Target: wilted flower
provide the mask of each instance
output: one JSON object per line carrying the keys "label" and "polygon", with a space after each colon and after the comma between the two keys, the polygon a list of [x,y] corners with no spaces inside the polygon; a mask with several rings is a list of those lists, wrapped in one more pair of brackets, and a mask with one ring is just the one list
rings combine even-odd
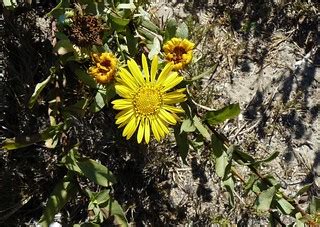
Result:
{"label": "wilted flower", "polygon": [[179,76],[177,72],[171,72],[173,68],[173,63],[168,63],[157,77],[156,75],[158,68],[158,56],[153,57],[150,74],[145,54],[142,58],[143,74],[134,60],[128,60],[127,62],[130,72],[124,68],[121,68],[116,79],[116,83],[115,88],[118,95],[123,98],[112,101],[113,108],[120,111],[116,116],[116,124],[119,124],[119,127],[124,127],[123,134],[127,139],[131,138],[135,131],[138,130],[137,135],[137,140],[139,144],[144,138],[146,143],[149,143],[151,132],[152,131],[156,139],[159,141],[169,133],[168,125],[175,125],[179,118],[176,113],[180,113],[185,112],[180,108],[173,105],[186,100],[186,95],[184,94],[185,88],[178,89],[170,91],[183,80],[183,76]]}
{"label": "wilted flower", "polygon": [[106,52],[99,55],[98,54],[94,54],[92,55],[92,59],[95,65],[91,66],[88,71],[90,75],[94,77],[98,83],[102,84],[106,84],[112,81],[116,72],[117,66],[117,60],[115,56],[111,53]]}
{"label": "wilted flower", "polygon": [[69,37],[71,41],[75,44],[80,47],[85,47],[93,45],[103,45],[102,41],[104,29],[105,29],[101,20],[94,16],[88,15],[83,16],[77,15],[73,18],[73,21],[69,30]]}
{"label": "wilted flower", "polygon": [[185,66],[191,62],[192,58],[192,54],[195,44],[190,41],[186,39],[176,38],[172,38],[172,39],[168,41],[163,45],[163,49],[165,54],[165,58],[168,62],[172,62],[174,65],[174,69],[177,70],[184,68]]}

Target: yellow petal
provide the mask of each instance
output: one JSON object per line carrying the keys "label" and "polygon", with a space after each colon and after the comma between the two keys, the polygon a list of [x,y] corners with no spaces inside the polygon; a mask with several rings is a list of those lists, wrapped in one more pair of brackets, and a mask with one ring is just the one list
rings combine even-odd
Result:
{"label": "yellow petal", "polygon": [[134,133],[138,125],[138,123],[139,123],[137,118],[136,117],[132,117],[124,129],[122,135],[127,137],[126,138],[126,139],[130,139],[131,137]]}
{"label": "yellow petal", "polygon": [[113,106],[114,104],[113,108],[117,110],[120,110],[129,108],[133,108],[132,101],[131,99],[118,99],[113,101],[112,102]]}
{"label": "yellow petal", "polygon": [[159,134],[161,140],[165,135],[165,132],[164,132],[159,124],[157,119],[155,119],[154,122],[156,128]]}
{"label": "yellow petal", "polygon": [[117,119],[116,122],[116,124],[120,124],[128,122],[133,115],[134,112],[133,109],[128,109],[130,110],[123,110],[117,114],[115,118]]}
{"label": "yellow petal", "polygon": [[145,127],[144,123],[144,119],[143,118],[140,122],[140,124],[138,128],[138,130],[137,139],[138,143],[142,143],[141,142],[143,138]]}
{"label": "yellow petal", "polygon": [[163,83],[164,89],[163,87],[162,91],[165,92],[171,89],[177,85],[181,82],[182,82],[183,78],[184,77],[179,76],[178,77],[172,78],[169,79],[169,78]]}
{"label": "yellow petal", "polygon": [[173,68],[173,64],[170,62],[168,63],[167,63],[163,70],[161,72],[157,80],[158,85],[159,84],[163,84],[161,83],[168,77],[169,71],[170,73]]}
{"label": "yellow petal", "polygon": [[132,97],[134,93],[134,91],[130,88],[124,85],[116,84],[115,86],[116,92],[118,95],[124,98],[130,98],[128,99],[132,98]]}
{"label": "yellow petal", "polygon": [[147,144],[149,143],[150,139],[150,126],[149,119],[147,118],[145,118],[145,140]]}
{"label": "yellow petal", "polygon": [[149,82],[150,78],[148,66],[147,60],[145,55],[143,53],[142,55],[142,62],[144,74],[147,82]]}
{"label": "yellow petal", "polygon": [[118,74],[124,83],[128,86],[133,90],[137,90],[138,89],[138,85],[133,77],[126,69],[122,68],[120,68],[120,70]]}
{"label": "yellow petal", "polygon": [[184,110],[182,108],[178,108],[173,106],[167,105],[163,105],[163,109],[167,110],[174,113],[184,113]]}
{"label": "yellow petal", "polygon": [[158,68],[158,57],[159,56],[155,55],[152,61],[151,72],[151,82],[155,82],[156,75]]}
{"label": "yellow petal", "polygon": [[173,125],[175,125],[177,122],[175,118],[167,111],[163,109],[160,109],[159,113],[159,117],[167,123]]}
{"label": "yellow petal", "polygon": [[[172,99],[178,99],[186,97],[187,96],[183,93],[179,91],[175,91],[171,92],[165,93],[163,95],[163,99],[169,99],[167,100]],[[183,89],[184,91],[184,88]]]}
{"label": "yellow petal", "polygon": [[140,85],[143,85],[145,82],[142,74],[136,62],[132,59],[127,61],[128,66],[133,76]]}
{"label": "yellow petal", "polygon": [[159,142],[161,138],[160,137],[158,130],[156,126],[155,119],[152,119],[151,122],[151,128],[154,135],[157,141]]}
{"label": "yellow petal", "polygon": [[158,119],[156,119],[158,124],[161,128],[164,133],[167,134],[169,133],[169,129],[168,128],[159,117]]}

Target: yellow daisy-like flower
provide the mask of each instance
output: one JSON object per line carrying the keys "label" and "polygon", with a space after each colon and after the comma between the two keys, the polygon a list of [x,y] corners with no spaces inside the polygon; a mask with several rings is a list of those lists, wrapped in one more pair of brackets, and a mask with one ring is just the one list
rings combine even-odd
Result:
{"label": "yellow daisy-like flower", "polygon": [[157,77],[158,65],[158,57],[156,56],[152,59],[151,72],[149,72],[148,64],[145,55],[142,55],[142,60],[143,74],[137,64],[133,59],[126,61],[130,72],[124,68],[120,68],[116,81],[115,87],[117,94],[123,98],[112,101],[113,108],[120,111],[116,116],[116,124],[119,124],[119,127],[125,127],[122,135],[129,140],[137,129],[137,140],[139,144],[144,139],[147,144],[150,140],[151,130],[158,142],[169,133],[168,125],[175,125],[179,119],[176,113],[181,113],[185,112],[180,108],[173,105],[186,100],[186,95],[184,94],[185,88],[178,89],[170,91],[183,80],[183,76],[179,76],[177,72],[172,72],[173,66],[172,62],[167,64]]}
{"label": "yellow daisy-like flower", "polygon": [[95,65],[90,67],[88,71],[90,75],[94,77],[97,82],[101,84],[107,84],[113,80],[116,72],[117,66],[117,62],[118,62],[115,56],[111,53],[104,52],[106,53],[98,54],[94,54],[92,55],[92,59],[95,64]]}
{"label": "yellow daisy-like flower", "polygon": [[191,62],[192,58],[192,54],[195,44],[190,41],[186,39],[176,38],[172,38],[172,39],[168,41],[164,44],[163,49],[165,53],[165,57],[168,62],[170,62],[174,63],[174,69],[177,70],[184,68],[185,66]]}

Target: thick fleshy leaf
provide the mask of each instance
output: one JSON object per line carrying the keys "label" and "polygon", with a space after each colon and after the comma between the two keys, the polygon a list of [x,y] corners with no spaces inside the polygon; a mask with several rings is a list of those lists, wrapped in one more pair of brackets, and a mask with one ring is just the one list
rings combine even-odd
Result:
{"label": "thick fleshy leaf", "polygon": [[2,146],[0,149],[9,150],[13,150],[29,146],[36,143],[47,140],[54,137],[56,135],[62,130],[63,125],[62,123],[60,124],[55,126],[51,126],[45,130],[43,132],[27,136],[21,135],[14,138],[8,138],[3,141]]}
{"label": "thick fleshy leaf", "polygon": [[109,20],[110,18],[111,23],[116,29],[120,29],[122,26],[122,28],[129,24],[130,20],[131,19],[126,19],[119,16],[114,13],[109,13],[108,16]]}
{"label": "thick fleshy leaf", "polygon": [[70,174],[69,174],[64,177],[62,182],[58,183],[55,187],[48,200],[44,211],[39,221],[40,226],[49,226],[49,224],[53,221],[55,214],[59,212],[64,206],[67,202],[75,196],[77,192],[77,188]]}
{"label": "thick fleshy leaf", "polygon": [[112,198],[108,201],[108,202],[106,206],[102,207],[100,207],[101,212],[102,212],[104,217],[107,218],[108,218],[111,216],[113,216],[115,220],[116,223],[113,223],[118,225],[116,226],[126,227],[128,226],[128,222],[126,218],[126,216],[122,208],[118,202]]}
{"label": "thick fleshy leaf", "polygon": [[319,213],[320,209],[320,197],[314,196],[312,196],[311,201],[309,207],[310,214],[314,214]]}
{"label": "thick fleshy leaf", "polygon": [[285,199],[284,198],[280,198],[282,199],[277,200],[277,202],[279,206],[279,209],[283,212],[281,213],[287,214],[291,214],[291,212],[295,209],[294,206]]}
{"label": "thick fleshy leaf", "polygon": [[219,110],[215,111],[210,111],[206,113],[205,119],[209,124],[214,125],[221,123],[228,119],[234,118],[238,116],[240,112],[240,109],[239,104],[230,104],[230,105],[223,108]]}
{"label": "thick fleshy leaf", "polygon": [[176,20],[171,18],[172,19],[167,20],[166,24],[165,35],[165,42],[169,40],[175,36],[177,28],[177,24]]}
{"label": "thick fleshy leaf", "polygon": [[210,134],[206,128],[205,128],[200,119],[196,116],[193,119],[193,123],[194,125],[204,138],[206,138],[209,142],[211,139],[211,138]]}
{"label": "thick fleshy leaf", "polygon": [[257,166],[263,163],[266,163],[271,161],[275,159],[279,154],[279,153],[280,152],[276,151],[274,152],[268,157],[264,159],[253,162],[255,163],[252,164]]}
{"label": "thick fleshy leaf", "polygon": [[185,132],[194,132],[196,129],[195,125],[194,125],[192,120],[188,118],[186,119],[184,119],[181,125],[180,132],[180,133]]}
{"label": "thick fleshy leaf", "polygon": [[115,86],[111,84],[107,86],[106,86],[103,88],[98,90],[94,99],[94,101],[91,105],[90,108],[93,112],[97,112],[99,111],[106,106],[108,106],[109,101],[115,96],[116,92],[114,87]]}
{"label": "thick fleshy leaf", "polygon": [[93,88],[97,88],[98,85],[96,81],[87,73],[79,68],[77,65],[73,64],[69,64],[71,68],[74,72],[78,78],[80,80],[90,87]]}
{"label": "thick fleshy leaf", "polygon": [[148,55],[148,57],[150,60],[154,58],[154,56],[158,55],[160,53],[161,49],[161,47],[159,39],[156,37],[154,37],[153,42],[153,44],[150,51]]}
{"label": "thick fleshy leaf", "polygon": [[274,186],[271,187],[261,192],[258,197],[256,201],[257,209],[257,210],[262,211],[267,211],[269,210],[274,196],[276,192],[276,187]]}
{"label": "thick fleshy leaf", "polygon": [[174,127],[174,134],[176,141],[178,149],[180,156],[185,164],[186,164],[186,159],[189,149],[189,144],[187,136],[188,135],[184,132],[180,133],[180,130],[178,126]]}
{"label": "thick fleshy leaf", "polygon": [[77,160],[77,164],[83,174],[90,180],[101,186],[107,187],[116,182],[116,180],[114,176],[108,168],[101,164],[91,159],[83,159],[78,161]]}
{"label": "thick fleshy leaf", "polygon": [[28,106],[30,108],[32,108],[34,105],[37,99],[41,92],[50,81],[51,81],[52,77],[51,75],[49,76],[43,81],[37,84],[33,93],[29,101]]}
{"label": "thick fleshy leaf", "polygon": [[176,32],[176,37],[183,38],[188,38],[189,31],[188,29],[188,25],[187,27],[186,23],[182,22],[182,23],[178,25]]}

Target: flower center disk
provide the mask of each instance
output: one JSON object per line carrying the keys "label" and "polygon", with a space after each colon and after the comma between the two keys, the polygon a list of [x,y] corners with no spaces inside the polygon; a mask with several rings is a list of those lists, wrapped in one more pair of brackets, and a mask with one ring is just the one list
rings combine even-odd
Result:
{"label": "flower center disk", "polygon": [[139,89],[139,90],[136,94],[133,101],[134,107],[137,114],[145,116],[156,114],[157,112],[160,108],[162,104],[162,96],[159,90],[153,87],[143,87]]}
{"label": "flower center disk", "polygon": [[173,57],[175,62],[180,62],[182,58],[182,55],[185,54],[186,54],[186,52],[184,48],[179,46],[178,46],[174,48],[173,53],[174,57]]}

